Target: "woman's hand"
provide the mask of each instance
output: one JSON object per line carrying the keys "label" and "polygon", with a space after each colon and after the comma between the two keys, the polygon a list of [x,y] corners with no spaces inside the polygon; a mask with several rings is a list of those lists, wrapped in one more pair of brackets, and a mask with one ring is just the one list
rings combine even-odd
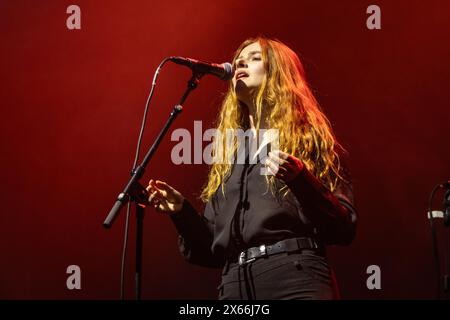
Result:
{"label": "woman's hand", "polygon": [[291,181],[303,170],[304,166],[302,161],[296,157],[287,153],[278,150],[273,152],[269,152],[269,157],[267,158],[265,163],[268,168],[268,170],[271,174],[287,183]]}
{"label": "woman's hand", "polygon": [[181,193],[166,183],[162,181],[156,180],[151,179],[146,189],[149,193],[149,201],[150,205],[156,209],[156,211],[164,213],[171,214],[178,212],[182,209],[184,198]]}

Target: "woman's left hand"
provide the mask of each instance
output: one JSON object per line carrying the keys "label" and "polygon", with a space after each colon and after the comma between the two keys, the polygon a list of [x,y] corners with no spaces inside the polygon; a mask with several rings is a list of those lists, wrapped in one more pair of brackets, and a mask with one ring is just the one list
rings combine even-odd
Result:
{"label": "woman's left hand", "polygon": [[304,166],[302,161],[296,157],[287,153],[277,150],[278,151],[269,152],[269,156],[267,158],[265,163],[268,169],[271,174],[287,183],[291,181],[303,170]]}

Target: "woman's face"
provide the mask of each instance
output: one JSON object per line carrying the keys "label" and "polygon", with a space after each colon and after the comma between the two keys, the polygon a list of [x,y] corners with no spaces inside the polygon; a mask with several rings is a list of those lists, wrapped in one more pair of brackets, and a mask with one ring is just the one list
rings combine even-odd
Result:
{"label": "woman's face", "polygon": [[235,74],[232,80],[233,86],[237,96],[240,101],[246,103],[251,103],[253,95],[258,90],[262,83],[265,75],[265,70],[262,58],[261,46],[257,41],[245,47],[240,53],[235,62]]}

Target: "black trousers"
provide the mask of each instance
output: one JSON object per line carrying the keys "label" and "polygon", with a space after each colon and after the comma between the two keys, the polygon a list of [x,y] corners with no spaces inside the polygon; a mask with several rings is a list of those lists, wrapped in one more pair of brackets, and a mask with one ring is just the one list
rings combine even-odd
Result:
{"label": "black trousers", "polygon": [[326,258],[310,250],[303,250],[305,251],[290,254],[282,253],[267,257],[257,259],[247,264],[240,266],[237,262],[227,263],[224,268],[222,274],[222,281],[218,288],[218,300],[252,300],[281,299],[285,300],[296,299],[318,300],[319,299],[335,299],[339,298],[337,286]]}

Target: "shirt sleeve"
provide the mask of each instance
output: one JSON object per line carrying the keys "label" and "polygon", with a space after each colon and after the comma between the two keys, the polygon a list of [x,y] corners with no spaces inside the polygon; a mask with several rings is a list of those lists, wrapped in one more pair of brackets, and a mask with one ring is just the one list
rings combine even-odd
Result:
{"label": "shirt sleeve", "polygon": [[356,234],[357,212],[354,205],[353,188],[350,172],[346,160],[341,155],[340,160],[341,164],[340,175],[344,178],[344,182],[340,179],[336,189],[332,192],[327,188],[312,174],[304,167],[298,176],[287,184],[290,189],[300,202],[304,214],[312,223],[317,230],[319,238],[327,244],[349,245],[353,240]]}
{"label": "shirt sleeve", "polygon": [[215,215],[210,201],[206,202],[205,210],[203,215],[199,215],[193,206],[185,198],[182,209],[178,212],[170,215],[172,221],[177,229],[178,235],[178,245],[180,252],[187,262],[207,267],[214,268],[219,268],[223,266],[225,262],[225,259],[212,252],[211,248],[214,236],[214,217]]}

